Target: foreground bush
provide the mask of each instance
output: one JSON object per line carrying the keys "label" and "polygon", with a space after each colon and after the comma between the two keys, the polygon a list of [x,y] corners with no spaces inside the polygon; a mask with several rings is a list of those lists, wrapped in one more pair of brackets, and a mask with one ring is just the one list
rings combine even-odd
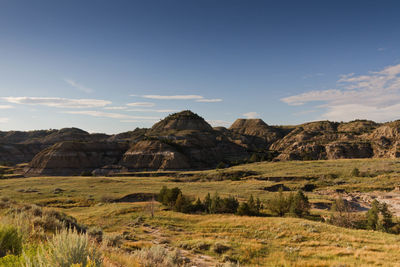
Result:
{"label": "foreground bush", "polygon": [[9,254],[16,255],[17,255],[21,254],[22,250],[22,236],[17,228],[13,226],[9,226],[5,225],[7,226],[1,226],[0,229],[0,257],[3,257]]}
{"label": "foreground bush", "polygon": [[26,267],[53,267],[55,266],[60,267],[69,267],[75,264],[84,267],[100,266],[102,262],[101,255],[89,242],[88,236],[85,234],[79,234],[73,230],[66,230],[64,229],[53,236],[48,242],[46,246],[40,248],[36,257],[32,259],[26,258]]}

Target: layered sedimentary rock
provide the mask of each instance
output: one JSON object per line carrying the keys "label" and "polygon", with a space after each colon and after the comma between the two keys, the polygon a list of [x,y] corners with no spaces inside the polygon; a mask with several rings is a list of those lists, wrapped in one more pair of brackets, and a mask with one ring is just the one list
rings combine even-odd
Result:
{"label": "layered sedimentary rock", "polygon": [[325,121],[310,122],[296,126],[271,126],[259,119],[237,119],[230,128],[219,127],[213,128],[201,117],[190,111],[183,111],[171,115],[162,120],[149,129],[139,129],[111,136],[103,134],[90,134],[80,129],[72,128],[57,130],[22,132],[0,132],[0,161],[8,161],[14,163],[26,162],[33,158],[27,170],[27,175],[64,175],[79,174],[84,171],[94,171],[98,175],[117,172],[144,170],[177,170],[214,168],[221,162],[229,164],[245,162],[255,153],[259,159],[278,160],[306,160],[379,157],[380,158],[393,158],[400,157],[400,120],[382,124],[364,120],[358,120],[344,123]]}
{"label": "layered sedimentary rock", "polygon": [[89,134],[88,132],[75,128],[64,128],[59,130],[45,130],[24,132],[20,131],[0,132],[0,163],[15,164],[28,162],[32,160],[34,156],[44,149],[59,142],[66,141],[76,141],[89,142],[106,140],[110,136],[103,134]]}
{"label": "layered sedimentary rock", "polygon": [[125,166],[130,169],[141,170],[155,170],[162,169],[166,170],[171,169],[189,169],[190,165],[186,156],[179,152],[172,146],[162,142],[158,140],[144,140],[146,141],[141,141],[135,144],[124,154],[123,158],[120,163],[121,165]]}
{"label": "layered sedimentary rock", "polygon": [[102,166],[116,164],[129,146],[125,143],[97,142],[80,142],[69,141],[58,143],[42,151],[35,156],[27,168],[26,175],[78,175],[84,172],[89,172]]}
{"label": "layered sedimentary rock", "polygon": [[368,158],[374,156],[373,146],[367,135],[379,125],[370,121],[357,121],[346,123],[340,123],[325,121],[308,123],[298,126],[283,138],[274,143],[270,148],[279,151],[280,155],[276,159],[283,160],[305,160],[328,159],[355,158]]}
{"label": "layered sedimentary rock", "polygon": [[213,168],[220,162],[242,160],[249,156],[245,148],[232,142],[224,135],[220,132],[213,129],[204,119],[190,111],[184,111],[169,116],[163,120],[155,124],[152,128],[147,131],[145,139],[134,144],[124,155],[120,163],[132,170],[137,169],[192,169]]}

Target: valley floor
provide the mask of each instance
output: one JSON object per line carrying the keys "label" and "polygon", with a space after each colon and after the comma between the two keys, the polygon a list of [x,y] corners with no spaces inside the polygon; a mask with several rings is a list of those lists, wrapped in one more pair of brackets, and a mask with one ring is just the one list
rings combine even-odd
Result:
{"label": "valley floor", "polygon": [[[138,193],[158,193],[163,186],[179,187],[184,194],[203,199],[208,192],[225,196],[232,195],[243,201],[251,195],[258,197],[264,202],[276,196],[276,185],[283,185],[290,190],[296,190],[312,184],[313,189],[306,193],[313,205],[312,214],[324,217],[330,213],[329,206],[339,195],[353,203],[355,207],[360,207],[356,213],[365,212],[375,197],[387,203],[394,214],[399,214],[398,199],[400,195],[397,190],[400,183],[400,161],[387,159],[366,159],[361,160],[310,161],[288,162],[266,162],[243,165],[226,169],[196,172],[134,173],[119,177],[44,177],[9,179],[0,180],[0,195],[22,203],[31,203],[56,209],[74,217],[82,224],[101,227],[106,235],[120,235],[122,241],[118,249],[128,253],[140,248],[160,245],[170,249],[178,248],[191,264],[197,266],[214,266],[225,261],[240,262],[242,266],[398,266],[400,261],[400,236],[376,231],[348,229],[334,226],[324,222],[288,217],[272,217],[266,211],[266,217],[252,217],[232,215],[186,214],[166,210],[158,202],[144,201],[131,197],[129,202],[114,202],[127,195]],[[125,266],[115,257],[109,257],[106,262],[110,266]],[[360,170],[358,174],[354,176],[354,169]],[[154,209],[154,218],[150,215]]]}

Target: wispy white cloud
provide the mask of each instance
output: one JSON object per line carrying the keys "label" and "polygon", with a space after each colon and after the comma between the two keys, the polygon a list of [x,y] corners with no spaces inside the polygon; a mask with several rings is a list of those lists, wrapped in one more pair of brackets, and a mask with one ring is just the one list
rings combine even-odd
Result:
{"label": "wispy white cloud", "polygon": [[[197,102],[211,103],[220,102],[224,100],[218,98],[212,99],[205,98],[204,96],[198,95],[142,95],[141,97],[143,98],[159,100],[193,100]],[[133,96],[138,96],[136,95],[130,95]]]}
{"label": "wispy white cloud", "polygon": [[253,119],[259,117],[260,115],[256,112],[249,112],[245,113],[242,115],[249,119]]}
{"label": "wispy white cloud", "polygon": [[319,102],[315,107],[327,109],[320,117],[321,119],[340,120],[346,121],[356,119],[371,119],[379,121],[391,120],[400,118],[400,80],[400,64],[392,66],[389,66],[379,71],[372,71],[365,75],[358,76],[353,73],[342,75],[338,81],[338,89],[308,91],[301,94],[283,98],[280,100],[290,105],[302,105],[306,103]]}
{"label": "wispy white cloud", "polygon": [[137,112],[148,112],[165,113],[171,113],[176,112],[179,110],[167,109],[146,109],[138,108],[136,109],[129,109],[126,111]]}
{"label": "wispy white cloud", "polygon": [[[205,97],[198,95],[142,95],[143,98],[153,99],[162,100],[189,100],[202,99]],[[136,95],[131,95],[134,96]]]}
{"label": "wispy white cloud", "polygon": [[155,103],[147,102],[136,102],[132,103],[128,103],[127,106],[140,107],[154,107],[155,105]]}
{"label": "wispy white cloud", "polygon": [[0,109],[11,109],[15,107],[11,105],[0,105]]}
{"label": "wispy white cloud", "polygon": [[90,110],[86,110],[82,111],[69,111],[61,112],[65,114],[85,115],[96,117],[110,118],[114,119],[127,120],[155,120],[160,119],[159,117],[149,116],[134,116],[125,114],[115,113],[106,112]]}
{"label": "wispy white cloud", "polygon": [[1,117],[0,119],[0,123],[5,123],[9,122],[9,118]]}
{"label": "wispy white cloud", "polygon": [[123,110],[127,109],[127,107],[121,106],[111,106],[109,107],[104,107],[105,110]]}
{"label": "wispy white cloud", "polygon": [[103,107],[112,103],[111,101],[94,99],[73,99],[54,97],[4,97],[0,98],[10,103],[19,104],[34,105],[38,105],[51,107],[62,108],[86,108]]}
{"label": "wispy white cloud", "polygon": [[77,89],[86,93],[92,93],[94,90],[91,88],[85,86],[71,79],[65,79],[63,80],[71,86]]}
{"label": "wispy white cloud", "polygon": [[198,102],[213,103],[217,102],[221,102],[224,100],[220,99],[210,99],[202,98],[204,99],[199,99],[194,101]]}

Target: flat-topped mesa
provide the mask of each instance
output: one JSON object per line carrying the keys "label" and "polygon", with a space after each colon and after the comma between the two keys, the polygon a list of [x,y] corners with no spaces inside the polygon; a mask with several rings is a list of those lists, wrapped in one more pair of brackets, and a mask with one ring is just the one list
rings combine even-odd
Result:
{"label": "flat-topped mesa", "polygon": [[150,133],[156,133],[174,131],[183,131],[187,130],[192,131],[211,131],[213,130],[210,124],[207,123],[203,118],[189,110],[186,110],[181,112],[170,115],[164,119],[157,123],[150,129]]}

